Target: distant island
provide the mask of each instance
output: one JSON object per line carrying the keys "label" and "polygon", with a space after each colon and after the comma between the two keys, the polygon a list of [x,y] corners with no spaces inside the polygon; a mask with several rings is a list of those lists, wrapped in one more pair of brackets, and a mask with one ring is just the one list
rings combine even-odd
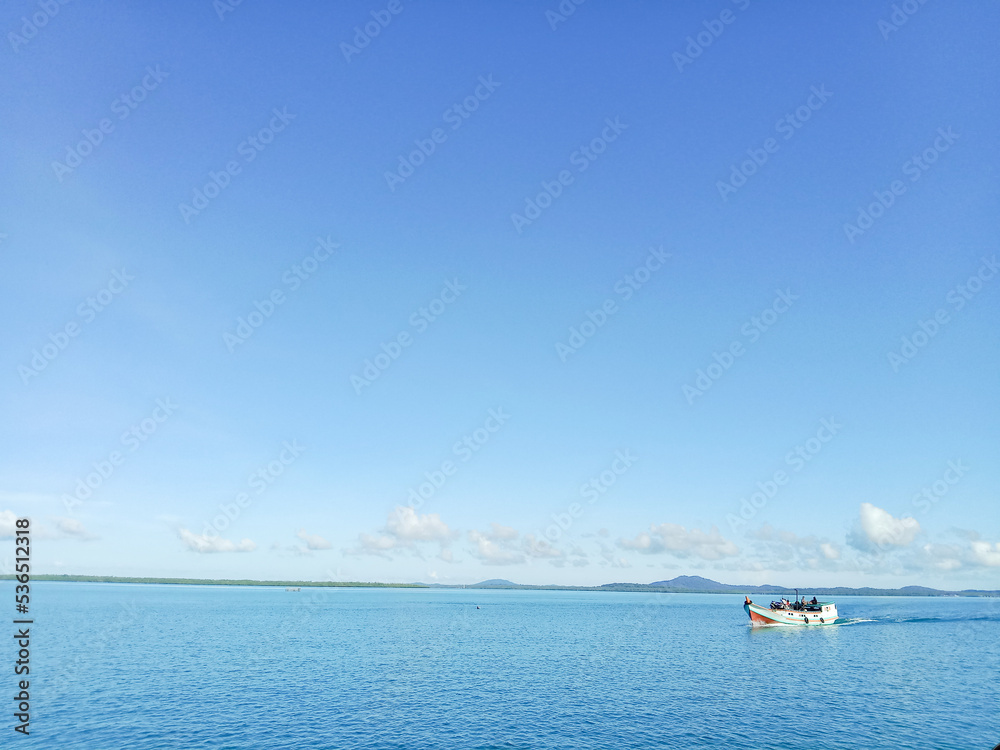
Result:
{"label": "distant island", "polygon": [[[297,587],[409,588],[461,589],[559,590],[572,591],[616,591],[658,593],[685,593],[787,595],[793,592],[795,587],[767,585],[757,586],[726,584],[698,576],[680,576],[647,584],[629,583],[612,583],[595,586],[538,585],[518,584],[505,579],[491,579],[468,585],[455,584],[397,583],[228,579],[161,578],[81,575],[52,575],[42,574],[31,576],[34,581],[81,582],[147,584]],[[943,596],[1000,597],[1000,591],[971,589],[950,591],[912,585],[897,589],[834,587],[798,587],[800,592],[826,597],[843,596]],[[14,580],[14,575],[0,575],[0,580]]]}
{"label": "distant island", "polygon": [[[492,579],[469,585],[463,588],[492,589],[576,590],[587,591],[620,591],[662,593],[692,593],[778,595],[792,593],[796,587],[765,585],[759,586],[726,584],[698,576],[679,576],[672,579],[653,582],[648,584],[628,583],[613,583],[590,587],[547,585],[529,585],[517,584],[504,579]],[[835,596],[984,596],[995,597],[1000,595],[999,590],[975,590],[949,591],[920,586],[908,586],[898,589],[834,587],[818,587],[814,588],[798,586],[799,591],[826,597]],[[435,588],[457,588],[453,585],[425,584]]]}

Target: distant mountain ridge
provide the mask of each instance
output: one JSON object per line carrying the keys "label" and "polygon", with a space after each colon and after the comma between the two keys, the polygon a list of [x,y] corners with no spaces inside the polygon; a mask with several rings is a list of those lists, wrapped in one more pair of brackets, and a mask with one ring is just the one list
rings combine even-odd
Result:
{"label": "distant mountain ridge", "polygon": [[538,585],[518,584],[505,579],[490,579],[464,588],[550,589],[569,590],[639,591],[668,593],[716,593],[778,596],[792,594],[798,588],[800,593],[821,596],[880,596],[893,595],[926,596],[1000,596],[1000,591],[980,590],[947,591],[921,586],[912,585],[897,589],[834,587],[818,587],[812,588],[805,586],[793,587],[769,585],[742,585],[726,584],[699,576],[678,576],[672,579],[657,581],[647,584],[619,582],[593,586]]}
{"label": "distant mountain ridge", "polygon": [[727,590],[733,587],[699,576],[679,576],[672,579],[654,582],[648,585],[654,587],[683,588],[701,590]]}
{"label": "distant mountain ridge", "polygon": [[758,586],[725,584],[699,576],[679,576],[672,579],[655,582],[648,584],[651,588],[663,588],[703,592],[738,593],[779,593],[789,591],[788,588],[770,585],[762,585]]}
{"label": "distant mountain ridge", "polygon": [[[699,576],[680,576],[647,584],[622,582],[591,586],[545,585],[518,584],[506,579],[490,579],[469,585],[414,582],[410,583],[357,582],[345,581],[300,581],[233,579],[202,579],[134,577],[57,574],[36,574],[32,578],[37,581],[187,585],[288,586],[318,588],[335,587],[407,588],[458,589],[462,588],[485,589],[648,592],[653,593],[717,593],[721,594],[788,595],[794,593],[795,587],[766,585],[757,586],[725,584]],[[799,586],[798,590],[802,594],[830,597],[839,596],[973,596],[1000,597],[1000,590],[969,589],[958,591],[941,590],[917,585],[910,585],[896,589],[834,587],[830,588]],[[0,580],[14,580],[14,574],[0,574]]]}
{"label": "distant mountain ridge", "polygon": [[510,588],[519,588],[523,586],[521,584],[517,584],[505,579],[489,579],[478,583],[470,585],[469,588],[491,588],[495,587]]}
{"label": "distant mountain ridge", "polygon": [[[938,596],[955,595],[982,595],[995,596],[1000,595],[999,591],[979,590],[947,591],[923,586],[911,585],[896,589],[884,589],[868,587],[855,588],[847,587],[816,587],[812,588],[805,586],[793,587],[769,585],[736,585],[726,584],[698,576],[679,576],[672,579],[654,582],[647,585],[651,589],[661,589],[677,592],[706,593],[706,592],[774,595],[793,592],[797,587],[800,592],[826,596],[882,595]],[[633,586],[648,588],[641,584],[629,584]]]}

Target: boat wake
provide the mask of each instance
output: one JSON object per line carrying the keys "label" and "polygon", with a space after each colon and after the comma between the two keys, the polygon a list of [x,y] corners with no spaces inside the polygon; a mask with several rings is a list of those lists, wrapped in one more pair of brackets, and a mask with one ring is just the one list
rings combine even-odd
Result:
{"label": "boat wake", "polygon": [[944,623],[975,622],[1000,622],[1000,617],[993,615],[985,615],[983,616],[961,617],[893,617],[871,618],[844,618],[836,623],[840,625],[852,625],[868,623],[899,624]]}
{"label": "boat wake", "polygon": [[994,615],[978,615],[980,616],[960,617],[909,617],[889,618],[885,621],[899,623],[945,623],[968,622],[1000,622],[1000,616]]}

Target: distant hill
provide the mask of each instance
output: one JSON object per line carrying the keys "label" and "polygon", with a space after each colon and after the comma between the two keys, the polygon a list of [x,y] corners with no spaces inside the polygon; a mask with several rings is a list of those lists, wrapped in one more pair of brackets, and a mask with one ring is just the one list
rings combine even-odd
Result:
{"label": "distant hill", "polygon": [[[335,581],[305,581],[163,578],[52,574],[35,574],[32,579],[39,581],[92,582],[151,584],[323,587],[433,588],[438,589],[451,588],[642,592],[665,594],[672,593],[698,593],[743,594],[769,596],[792,595],[795,588],[769,585],[755,586],[725,584],[699,576],[681,576],[648,584],[621,582],[594,586],[532,585],[517,584],[506,579],[489,579],[472,585],[411,583],[407,584]],[[820,588],[799,587],[799,593],[808,596],[829,597],[852,596],[969,596],[1000,597],[999,590],[977,590],[945,591],[922,586],[911,585],[899,589],[857,588],[840,587]],[[14,574],[2,574],[0,580],[13,580]]]}
{"label": "distant hill", "polygon": [[671,589],[677,591],[733,593],[776,594],[792,591],[788,588],[768,585],[754,586],[725,584],[699,576],[679,576],[672,579],[650,583],[649,587]]}
{"label": "distant hill", "polygon": [[[653,582],[649,584],[621,583],[606,584],[598,588],[603,590],[622,591],[651,591],[667,593],[709,593],[742,594],[769,596],[794,595],[795,587],[767,585],[743,585],[725,584],[699,576],[679,576],[672,579]],[[1000,592],[985,590],[945,591],[927,587],[910,585],[899,589],[880,589],[868,587],[858,588],[841,587],[813,588],[798,586],[799,593],[824,597],[843,596],[890,596],[894,595],[915,596],[999,596]]]}
{"label": "distant hill", "polygon": [[[672,579],[653,582],[648,584],[625,582],[617,582],[593,586],[539,585],[518,584],[505,579],[492,579],[464,587],[465,588],[495,589],[642,592],[667,594],[684,593],[706,593],[747,595],[774,598],[782,596],[793,597],[796,587],[768,585],[747,585],[727,584],[699,576],[679,576]],[[1000,597],[1000,591],[980,590],[945,591],[927,587],[911,585],[898,589],[831,587],[818,587],[798,586],[799,595],[829,598],[848,596],[977,596]],[[463,587],[445,585],[441,588]]]}
{"label": "distant hill", "polygon": [[[664,589],[674,592],[723,593],[738,593],[756,595],[776,595],[793,593],[795,587],[785,587],[769,585],[739,585],[725,584],[698,576],[680,576],[673,579],[650,583],[649,588]],[[910,585],[899,589],[877,589],[869,587],[858,588],[840,587],[798,587],[800,594],[809,594],[821,596],[839,596],[862,595],[874,596],[887,595],[932,596],[950,595],[958,592],[949,592],[921,586]],[[989,594],[989,592],[975,592],[979,594]],[[968,595],[973,592],[961,592]]]}
{"label": "distant hill", "polygon": [[935,595],[943,593],[939,590],[922,586],[911,585],[903,587],[898,591],[914,595]]}
{"label": "distant hill", "polygon": [[649,586],[654,587],[688,589],[702,591],[728,591],[734,587],[698,576],[679,576],[672,579],[650,583]]}
{"label": "distant hill", "polygon": [[522,586],[505,579],[489,579],[478,583],[470,585],[469,588],[521,588]]}

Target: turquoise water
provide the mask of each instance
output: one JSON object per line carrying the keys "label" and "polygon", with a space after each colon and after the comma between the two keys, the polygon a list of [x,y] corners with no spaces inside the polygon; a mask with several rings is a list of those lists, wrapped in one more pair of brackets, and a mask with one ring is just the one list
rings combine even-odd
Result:
{"label": "turquoise water", "polygon": [[[31,736],[16,735],[8,712],[0,747],[77,749],[144,748],[568,748],[992,748],[1000,738],[1000,599],[846,598],[837,601],[848,625],[809,629],[750,629],[739,596],[461,590],[327,589],[291,593],[278,588],[38,583],[32,584]],[[14,690],[13,670],[5,669],[4,692]],[[11,581],[1,587],[13,600]]]}

